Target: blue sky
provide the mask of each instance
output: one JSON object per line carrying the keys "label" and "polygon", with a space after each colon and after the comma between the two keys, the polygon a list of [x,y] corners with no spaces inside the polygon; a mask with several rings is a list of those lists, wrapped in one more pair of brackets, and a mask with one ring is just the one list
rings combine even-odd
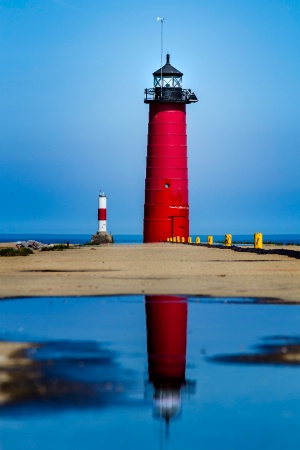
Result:
{"label": "blue sky", "polygon": [[1,158],[0,181],[0,233],[36,232],[93,233],[97,228],[97,199],[100,188],[108,194],[108,229],[116,234],[142,233],[148,106],[143,104],[144,88],[152,86],[152,72],[160,67],[160,26],[155,17],[164,17],[164,53],[170,52],[172,64],[184,73],[183,84],[195,92],[200,102],[187,106],[189,166],[190,220],[191,233],[300,233],[300,0],[150,0],[114,0],[110,2],[95,0],[0,0],[0,152]]}

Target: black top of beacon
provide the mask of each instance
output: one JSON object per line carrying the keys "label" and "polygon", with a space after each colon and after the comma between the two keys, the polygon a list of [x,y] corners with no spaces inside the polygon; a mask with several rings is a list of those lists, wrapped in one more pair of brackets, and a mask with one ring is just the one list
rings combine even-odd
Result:
{"label": "black top of beacon", "polygon": [[145,94],[144,103],[173,102],[187,104],[197,102],[198,100],[195,94],[189,89],[182,89],[182,79],[183,73],[181,72],[171,65],[170,60],[170,55],[166,54],[166,64],[153,73],[154,81],[154,88],[145,89]]}

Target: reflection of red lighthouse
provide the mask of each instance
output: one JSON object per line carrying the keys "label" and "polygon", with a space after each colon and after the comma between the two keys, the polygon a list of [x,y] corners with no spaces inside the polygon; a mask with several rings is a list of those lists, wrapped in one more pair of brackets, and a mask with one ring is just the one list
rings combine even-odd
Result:
{"label": "reflection of red lighthouse", "polygon": [[146,296],[147,347],[148,355],[148,367],[149,381],[154,385],[154,392],[153,403],[155,416],[166,419],[167,423],[172,418],[178,415],[181,409],[181,389],[185,384],[186,348],[187,314],[187,304],[186,299],[177,297],[167,296]]}
{"label": "reflection of red lighthouse", "polygon": [[186,241],[189,234],[188,174],[187,163],[186,108],[186,104],[197,101],[197,97],[188,89],[182,89],[182,73],[170,64],[170,55],[167,55],[166,64],[154,73],[154,87],[145,91],[145,103],[149,103],[149,114],[147,160],[145,190],[144,223],[144,242],[152,242],[165,241],[168,237],[175,236],[185,237]]}

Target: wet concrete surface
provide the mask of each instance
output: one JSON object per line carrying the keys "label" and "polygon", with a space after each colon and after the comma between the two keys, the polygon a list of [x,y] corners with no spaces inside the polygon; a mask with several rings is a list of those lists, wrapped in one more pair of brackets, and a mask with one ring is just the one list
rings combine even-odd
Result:
{"label": "wet concrete surface", "polygon": [[39,298],[6,300],[0,303],[0,449],[77,449],[81,448],[98,449],[191,449],[205,448],[210,449],[298,449],[300,444],[299,422],[300,416],[300,306],[281,304],[276,300],[225,298],[158,296],[120,296],[116,297],[54,298]]}

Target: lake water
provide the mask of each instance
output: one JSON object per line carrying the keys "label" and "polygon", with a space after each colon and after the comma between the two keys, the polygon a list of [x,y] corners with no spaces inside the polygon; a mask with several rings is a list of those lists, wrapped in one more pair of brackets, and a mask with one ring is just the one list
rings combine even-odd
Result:
{"label": "lake water", "polygon": [[[69,242],[72,244],[84,244],[91,241],[91,234],[32,234],[28,233],[10,234],[2,234],[0,236],[0,242],[11,242],[32,240],[36,240],[40,242],[49,244],[52,243],[64,243]],[[294,244],[300,245],[300,234],[263,234],[263,242],[266,243],[271,242],[271,243]],[[115,244],[139,244],[143,242],[143,236],[139,234],[118,234],[114,235]],[[237,235],[232,235],[233,242],[237,242],[241,243],[246,242],[253,242],[253,234],[241,234]],[[224,242],[225,235],[213,235],[214,243],[220,243]],[[202,243],[207,242],[207,235],[200,234],[198,235],[191,235],[194,243],[196,236],[199,236]]]}
{"label": "lake water", "polygon": [[[300,449],[300,308],[296,305],[267,304],[250,299],[218,299],[190,297],[122,296],[116,297],[48,298],[4,300],[0,302],[0,402],[0,449],[11,450],[41,449],[45,450],[110,449],[155,449],[184,450],[201,449],[220,450],[261,449],[265,450]],[[5,349],[11,342],[22,342],[27,349],[16,351],[11,359],[5,358]]]}

